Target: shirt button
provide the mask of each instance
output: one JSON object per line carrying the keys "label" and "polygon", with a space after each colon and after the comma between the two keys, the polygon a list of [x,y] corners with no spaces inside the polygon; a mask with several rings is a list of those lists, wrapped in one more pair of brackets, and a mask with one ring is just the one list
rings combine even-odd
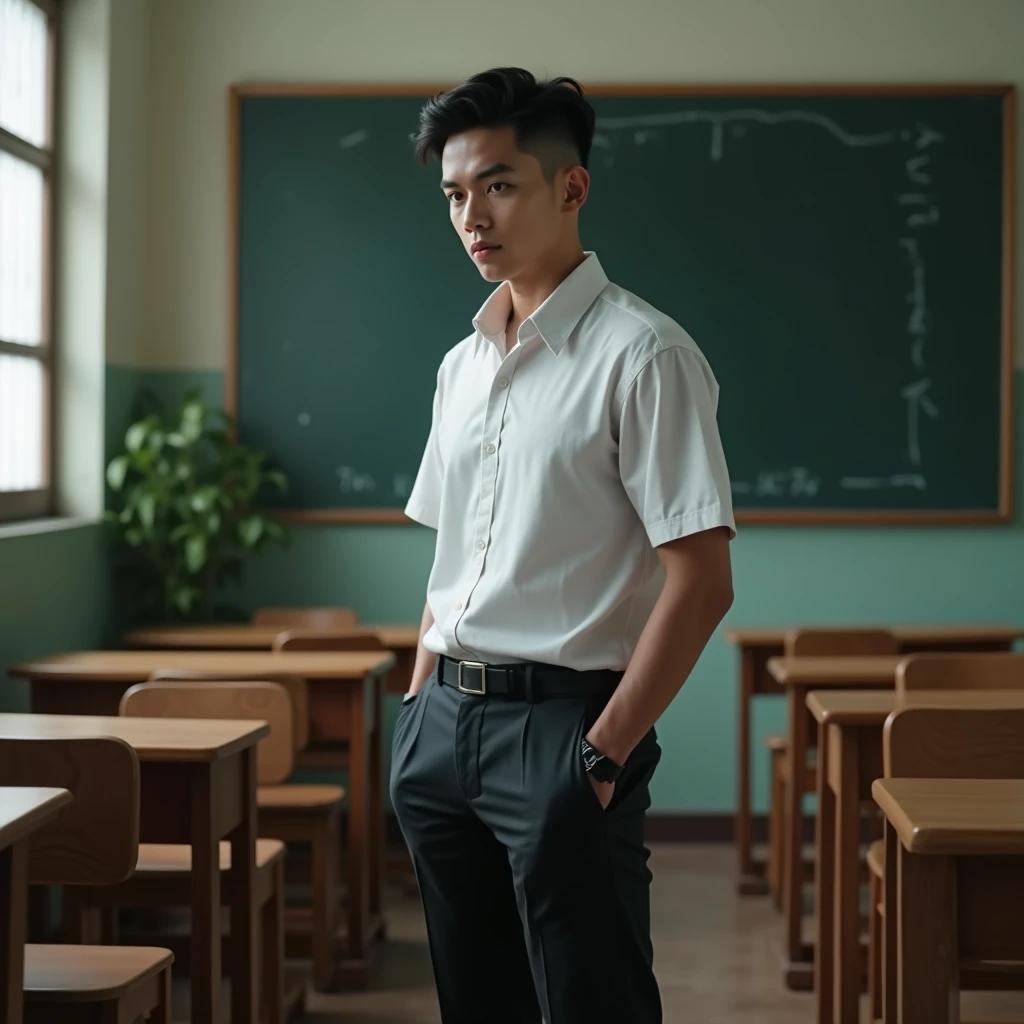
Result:
{"label": "shirt button", "polygon": [[484,540],[481,539],[476,542],[476,548],[481,551],[485,550],[486,544]]}
{"label": "shirt button", "polygon": [[498,384],[499,388],[503,389],[507,387],[509,382],[507,378],[503,377],[499,379]]}
{"label": "shirt button", "polygon": [[485,450],[488,455],[495,453],[496,449],[493,444],[488,444]]}
{"label": "shirt button", "polygon": [[461,610],[463,606],[463,604],[461,601],[457,601],[454,606],[456,610]]}

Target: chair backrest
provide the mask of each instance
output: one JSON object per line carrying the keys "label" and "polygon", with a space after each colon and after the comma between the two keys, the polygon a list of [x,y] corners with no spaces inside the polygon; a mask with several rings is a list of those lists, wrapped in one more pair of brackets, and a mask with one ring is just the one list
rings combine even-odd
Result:
{"label": "chair backrest", "polygon": [[[309,697],[307,682],[299,677],[285,674],[268,676],[264,681],[279,683],[287,690],[292,702],[293,748],[295,752],[303,751],[309,743]],[[173,681],[200,682],[206,681],[221,682],[251,682],[251,674],[193,671],[178,669],[159,669],[149,675],[148,682]]]}
{"label": "chair backrest", "polygon": [[387,650],[386,646],[378,635],[370,631],[349,630],[345,631],[329,631],[298,629],[291,629],[278,634],[273,643],[273,651],[366,651]]}
{"label": "chair backrest", "polygon": [[894,635],[884,629],[866,628],[802,628],[788,631],[785,638],[785,654],[789,657],[872,656],[889,656],[899,654],[899,645]]}
{"label": "chair backrest", "polygon": [[28,876],[31,883],[112,885],[121,883],[134,872],[138,857],[140,800],[140,775],[138,758],[132,746],[118,738],[101,736],[84,738],[0,738],[0,785],[27,785],[66,788],[74,797],[55,819],[32,834],[29,840]]}
{"label": "chair backrest", "polygon": [[348,607],[266,607],[256,611],[252,620],[254,625],[279,626],[283,629],[290,627],[325,631],[351,629],[358,626],[358,614]]}
{"label": "chair backrest", "polygon": [[963,654],[930,653],[909,655],[898,666],[896,678],[897,692],[917,690],[977,690],[1024,689],[1024,655],[1010,652]]}
{"label": "chair backrest", "polygon": [[195,681],[177,681],[165,680],[136,684],[127,690],[121,698],[120,713],[126,716],[198,719],[265,720],[270,726],[270,734],[258,742],[257,749],[257,783],[265,785],[282,783],[294,770],[292,706],[287,690],[279,684],[265,681],[231,682],[213,680]]}
{"label": "chair backrest", "polygon": [[895,710],[886,721],[883,734],[883,757],[886,777],[907,778],[971,778],[975,779],[1024,778],[1024,709],[910,707]]}

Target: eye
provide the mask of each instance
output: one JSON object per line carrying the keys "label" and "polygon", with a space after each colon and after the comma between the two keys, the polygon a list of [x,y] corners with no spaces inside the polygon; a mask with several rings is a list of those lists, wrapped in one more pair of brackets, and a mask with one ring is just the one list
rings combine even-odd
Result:
{"label": "eye", "polygon": [[447,199],[449,203],[455,202],[461,200],[462,194],[457,192],[447,193]]}
{"label": "eye", "polygon": [[[508,183],[500,182],[493,182],[489,188],[489,192],[497,189],[504,191],[509,189],[512,187]],[[501,192],[496,193],[501,195]]]}

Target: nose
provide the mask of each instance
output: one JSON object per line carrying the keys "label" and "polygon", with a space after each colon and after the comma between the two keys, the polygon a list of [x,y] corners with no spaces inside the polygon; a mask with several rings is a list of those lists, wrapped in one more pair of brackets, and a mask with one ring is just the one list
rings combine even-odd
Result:
{"label": "nose", "polygon": [[471,193],[465,203],[463,210],[463,228],[468,233],[475,233],[489,226],[489,208],[486,199]]}

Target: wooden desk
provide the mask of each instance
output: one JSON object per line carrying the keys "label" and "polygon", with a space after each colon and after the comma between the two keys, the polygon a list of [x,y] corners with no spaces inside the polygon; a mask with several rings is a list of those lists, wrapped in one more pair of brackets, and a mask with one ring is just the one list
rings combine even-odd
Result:
{"label": "wooden desk", "polygon": [[52,821],[73,798],[67,790],[54,788],[0,787],[0,1019],[9,1024],[21,1024],[23,1016],[24,947],[27,918],[27,873],[28,839],[32,832]]}
{"label": "wooden desk", "polygon": [[[206,624],[152,627],[130,631],[122,639],[126,646],[134,648],[190,650],[242,650],[269,651],[275,638],[286,629],[282,626],[241,623],[237,624]],[[374,632],[395,656],[395,667],[388,675],[387,692],[406,693],[412,676],[419,639],[418,625],[368,624],[354,627],[353,632]]]}
{"label": "wooden desk", "polygon": [[[738,706],[738,786],[735,837],[738,859],[738,889],[741,894],[761,894],[766,893],[765,862],[754,860],[752,846],[751,796],[751,702],[755,696],[780,695],[784,692],[766,669],[769,659],[783,655],[786,628],[734,628],[724,631],[725,640],[739,649],[740,661]],[[897,637],[902,653],[930,651],[994,651],[1011,649],[1015,641],[1024,637],[1024,626],[972,625],[887,626]]]}
{"label": "wooden desk", "polygon": [[[803,910],[801,888],[802,873],[803,789],[799,782],[805,769],[810,742],[810,718],[807,708],[807,695],[811,690],[828,687],[894,688],[895,674],[901,658],[896,656],[871,657],[787,658],[770,658],[767,667],[770,675],[787,695],[788,754],[791,784],[787,787],[786,826],[783,845],[785,941],[784,948],[784,979],[789,988],[810,991],[814,982],[814,949],[802,941]],[[819,750],[819,768],[822,763]]]}
{"label": "wooden desk", "polygon": [[931,1024],[959,1024],[959,974],[961,965],[976,960],[1019,960],[1024,953],[1018,910],[1024,897],[1024,780],[882,779],[874,781],[871,793],[886,817],[886,861],[895,861],[895,877],[885,879],[886,938],[896,940],[899,966],[895,1018],[901,1022],[927,1021]]}
{"label": "wooden desk", "polygon": [[383,816],[381,726],[381,678],[395,666],[391,652],[151,651],[93,651],[58,655],[14,666],[10,675],[27,678],[32,682],[32,710],[42,713],[77,714],[117,714],[120,698],[129,685],[146,680],[156,669],[243,673],[256,681],[286,674],[306,679],[309,692],[310,741],[348,739],[350,764],[347,790],[349,830],[345,853],[347,880],[347,925],[341,969],[350,985],[362,985],[368,980],[368,956],[371,945],[384,935],[383,900]]}
{"label": "wooden desk", "polygon": [[157,719],[36,714],[0,714],[0,739],[118,736],[135,749],[140,763],[140,842],[181,843],[192,846],[193,881],[191,910],[192,960],[192,1024],[221,1024],[221,917],[219,841],[226,838],[231,844],[231,868],[226,877],[233,940],[227,974],[231,981],[232,1024],[256,1024],[258,1013],[258,928],[255,905],[256,776],[255,757],[257,741],[270,732],[266,722]]}
{"label": "wooden desk", "polygon": [[817,918],[815,970],[816,1018],[819,1024],[857,1024],[859,999],[862,988],[859,895],[859,816],[862,802],[872,797],[872,783],[883,775],[882,730],[888,715],[901,706],[1024,708],[1024,691],[914,691],[901,697],[894,691],[836,691],[809,693],[806,706],[818,724],[819,761],[816,848],[817,860],[815,905]]}

